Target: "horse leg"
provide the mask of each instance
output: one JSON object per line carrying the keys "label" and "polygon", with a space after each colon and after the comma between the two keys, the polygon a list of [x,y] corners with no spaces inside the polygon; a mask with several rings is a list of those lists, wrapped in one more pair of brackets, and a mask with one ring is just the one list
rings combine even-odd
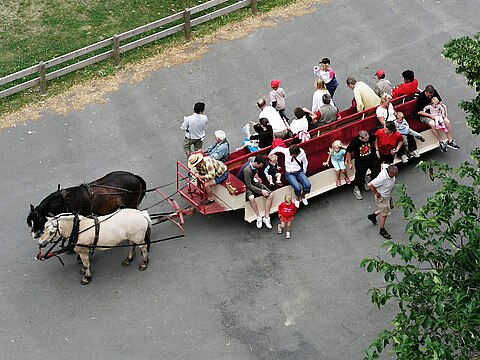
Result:
{"label": "horse leg", "polygon": [[81,279],[81,284],[84,285],[89,284],[91,280],[91,277],[89,256],[88,252],[84,253],[80,253],[79,255],[81,259],[83,265],[82,266],[82,270],[79,272],[85,276]]}
{"label": "horse leg", "polygon": [[135,243],[130,240],[129,239],[130,248],[128,257],[122,262],[122,266],[128,266],[133,260],[135,256],[136,252],[136,248]]}
{"label": "horse leg", "polygon": [[148,256],[147,245],[141,245],[139,246],[142,254],[142,262],[139,268],[140,271],[143,271],[147,269],[148,263],[149,261]]}

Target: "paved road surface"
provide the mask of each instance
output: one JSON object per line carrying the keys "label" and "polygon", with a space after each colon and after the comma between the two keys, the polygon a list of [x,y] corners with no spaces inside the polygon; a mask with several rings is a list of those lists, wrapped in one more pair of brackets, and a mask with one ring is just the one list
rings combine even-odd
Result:
{"label": "paved road surface", "polygon": [[[122,85],[119,91],[108,95],[110,102],[58,117],[47,110],[42,119],[0,131],[3,199],[1,208],[2,234],[0,345],[3,359],[236,359],[297,359],[359,359],[370,342],[396,311],[393,305],[380,312],[369,302],[368,287],[382,284],[380,276],[359,270],[360,259],[384,253],[377,231],[365,218],[375,203],[368,194],[358,202],[346,187],[313,199],[308,207],[299,211],[290,242],[275,233],[244,222],[241,211],[205,217],[197,214],[186,219],[187,238],[153,245],[149,270],[139,273],[136,263],[129,268],[120,267],[125,250],[94,254],[92,284],[82,287],[74,256],[65,256],[65,268],[55,259],[41,263],[32,260],[37,250],[24,223],[30,202],[36,205],[60,183],[64,188],[97,178],[113,170],[127,170],[143,175],[150,186],[173,182],[175,161],[182,159],[180,123],[183,115],[190,114],[194,101],[203,100],[207,103],[209,143],[215,129],[224,128],[233,146],[240,143],[243,123],[257,118],[255,103],[259,95],[267,94],[270,79],[281,78],[287,93],[288,113],[296,106],[310,106],[313,89],[312,67],[325,55],[331,58],[340,83],[335,99],[340,108],[348,107],[352,94],[343,81],[351,75],[372,85],[374,71],[382,67],[394,84],[401,81],[401,71],[412,67],[422,86],[433,83],[450,106],[450,115],[461,150],[441,154],[436,150],[425,157],[456,164],[468,158],[469,150],[478,145],[464,125],[464,115],[455,105],[473,93],[455,73],[450,62],[440,56],[444,42],[450,38],[473,34],[479,27],[477,1],[401,1],[347,0],[317,5],[315,12],[289,21],[281,21],[278,27],[258,30],[246,38],[214,44],[207,55],[197,61],[157,71],[140,83]],[[398,182],[406,183],[418,203],[434,192],[436,185],[410,164],[401,167]],[[401,239],[404,226],[399,210],[387,222],[389,232]],[[174,226],[168,224],[154,228],[153,238],[176,234]],[[150,195],[144,205],[156,202]]]}

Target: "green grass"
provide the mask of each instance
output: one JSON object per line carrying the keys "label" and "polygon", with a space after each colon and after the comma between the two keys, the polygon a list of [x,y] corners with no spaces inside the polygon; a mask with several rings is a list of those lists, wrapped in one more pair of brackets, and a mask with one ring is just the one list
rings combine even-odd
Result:
{"label": "green grass", "polygon": [[[84,47],[116,34],[124,32],[205,2],[206,0],[89,0],[76,1],[56,0],[3,0],[0,9],[2,20],[0,24],[0,58],[0,77],[4,76],[53,58]],[[48,97],[60,93],[72,85],[87,81],[93,78],[106,77],[116,72],[111,59],[51,81],[47,83]],[[183,34],[177,34],[151,44],[128,52],[122,55],[122,63],[136,62],[157,53],[167,46],[171,46],[184,42]],[[38,89],[34,88],[0,100],[0,115],[17,110],[26,104],[40,101],[45,98],[39,96]],[[251,10],[246,8],[193,28],[192,36],[201,36],[215,31],[218,27],[230,22],[238,21],[251,14]],[[287,5],[296,0],[258,0],[258,8],[260,12],[265,12],[275,7]],[[237,1],[233,0],[218,7],[223,7]],[[8,84],[0,88],[4,89],[13,85]],[[214,11],[210,8],[207,12]],[[197,13],[195,17],[202,15]]]}

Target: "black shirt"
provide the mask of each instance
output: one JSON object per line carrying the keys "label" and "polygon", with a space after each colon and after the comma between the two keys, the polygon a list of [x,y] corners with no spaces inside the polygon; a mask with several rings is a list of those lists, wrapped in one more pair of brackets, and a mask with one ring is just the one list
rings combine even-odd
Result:
{"label": "black shirt", "polygon": [[260,147],[258,148],[264,148],[272,145],[273,140],[273,136],[267,131],[263,131],[265,132],[261,132],[255,135],[250,136],[250,140],[258,140],[259,142],[258,146]]}
{"label": "black shirt", "polygon": [[358,137],[354,138],[347,147],[346,152],[349,153],[354,152],[354,157],[356,162],[368,162],[374,160],[376,157],[376,152],[374,146],[375,139],[375,135],[369,133],[369,140],[365,142]]}
{"label": "black shirt", "polygon": [[[423,111],[424,108],[431,103],[431,98],[429,98],[425,95],[425,91],[422,91],[418,97],[417,100],[416,104],[415,113],[416,115],[419,111]],[[442,101],[442,99],[438,93],[436,89],[434,89],[434,93],[433,97],[437,97],[440,102]]]}

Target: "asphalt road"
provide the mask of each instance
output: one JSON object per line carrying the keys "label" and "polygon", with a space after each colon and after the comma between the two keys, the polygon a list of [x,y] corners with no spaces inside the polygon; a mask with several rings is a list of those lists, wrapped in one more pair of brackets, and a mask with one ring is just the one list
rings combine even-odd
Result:
{"label": "asphalt road", "polygon": [[[184,115],[190,114],[195,101],[207,102],[209,144],[215,129],[224,128],[233,147],[241,141],[244,122],[257,118],[256,99],[268,93],[270,79],[281,78],[287,94],[287,109],[290,114],[295,106],[310,106],[314,79],[312,68],[324,56],[330,57],[340,83],[334,99],[341,109],[348,107],[353,93],[343,84],[348,75],[373,85],[375,69],[384,68],[392,83],[400,83],[403,69],[413,69],[421,85],[434,84],[447,104],[460,150],[442,154],[437,150],[424,157],[456,164],[469,158],[469,151],[478,144],[464,124],[465,115],[455,104],[473,95],[448,61],[440,56],[444,43],[451,38],[474,34],[480,27],[477,1],[410,1],[346,0],[316,5],[316,12],[287,21],[279,21],[278,27],[261,29],[244,38],[212,45],[208,54],[196,61],[158,71],[139,83],[122,85],[118,91],[108,95],[109,102],[60,116],[46,110],[42,119],[0,131],[3,200],[0,215],[2,221],[0,311],[0,346],[2,359],[236,359],[272,360],[277,359],[361,359],[365,349],[396,312],[393,304],[380,311],[370,303],[368,288],[382,284],[382,278],[358,268],[362,257],[385,256],[378,230],[365,217],[375,204],[368,192],[363,201],[357,201],[346,186],[311,200],[309,207],[299,209],[290,241],[275,233],[244,222],[242,211],[204,217],[198,214],[187,218],[185,228],[189,237],[153,245],[148,270],[140,273],[137,262],[129,268],[120,267],[126,249],[95,253],[92,266],[93,280],[89,286],[81,286],[75,256],[64,256],[65,268],[55,259],[39,262],[32,260],[37,250],[25,224],[30,202],[36,205],[60,183],[64,188],[100,177],[113,170],[127,170],[142,175],[152,187],[173,182],[176,161],[183,159],[180,125]],[[437,187],[411,163],[401,167],[397,182],[405,184],[418,205]],[[396,210],[386,225],[395,238],[402,239],[405,224],[400,210]],[[153,239],[179,233],[172,224],[154,227]],[[145,206],[158,200],[153,196],[148,196]]]}

